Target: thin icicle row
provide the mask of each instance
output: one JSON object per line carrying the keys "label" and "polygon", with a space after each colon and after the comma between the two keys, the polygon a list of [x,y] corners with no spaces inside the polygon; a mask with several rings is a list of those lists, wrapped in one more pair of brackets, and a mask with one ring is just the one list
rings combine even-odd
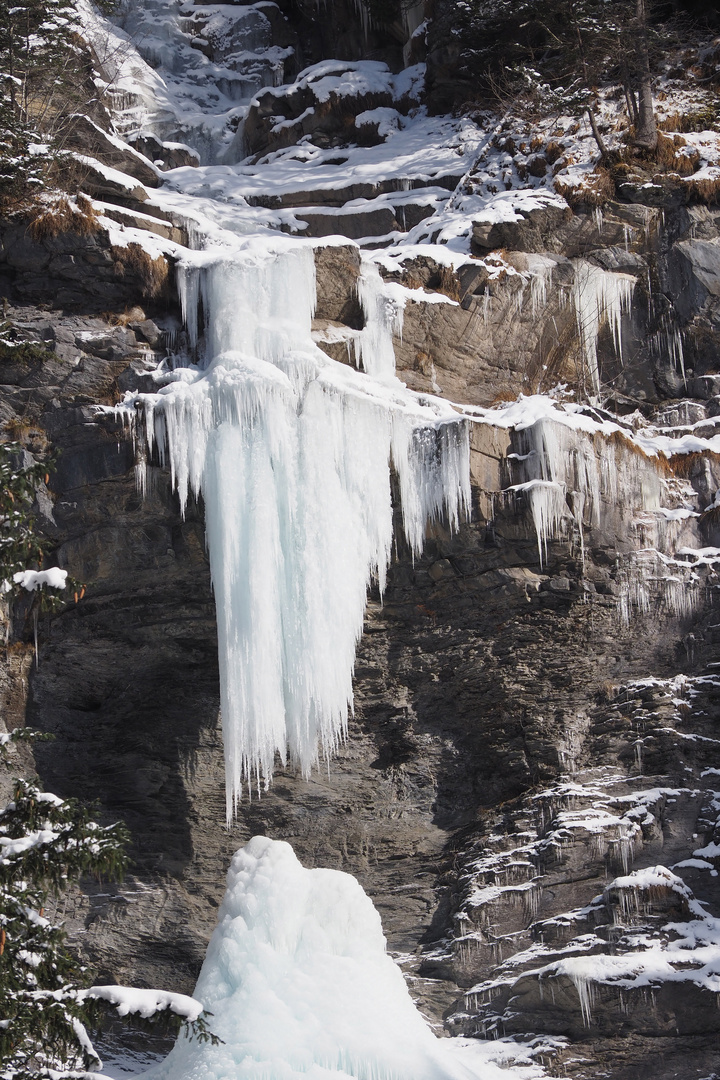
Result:
{"label": "thin icicle row", "polygon": [[584,260],[576,260],[575,269],[574,300],[579,336],[591,390],[597,394],[600,384],[597,350],[597,341],[601,327],[605,322],[610,327],[617,356],[622,360],[622,316],[630,310],[636,280],[631,275],[606,271]]}

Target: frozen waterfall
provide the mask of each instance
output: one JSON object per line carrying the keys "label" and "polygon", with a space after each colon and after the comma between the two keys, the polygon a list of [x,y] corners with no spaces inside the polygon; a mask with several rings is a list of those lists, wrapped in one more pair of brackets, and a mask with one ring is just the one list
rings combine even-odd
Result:
{"label": "frozen waterfall", "polygon": [[157,395],[140,395],[149,441],[168,462],[184,508],[190,492],[203,495],[211,572],[217,608],[228,820],[232,817],[245,784],[268,785],[276,759],[293,762],[307,775],[320,756],[330,754],[344,735],[353,698],[352,678],[356,646],[362,631],[367,588],[374,578],[383,590],[392,543],[391,467],[397,474],[406,539],[414,554],[421,550],[427,522],[444,514],[454,528],[469,508],[469,444],[466,423],[446,402],[413,394],[387,369],[395,309],[378,301],[382,283],[373,280],[365,302],[367,325],[361,349],[364,373],[330,359],[311,341],[311,320],[315,301],[314,248],[301,242],[250,237],[232,252],[201,253],[181,271],[180,288],[188,333],[201,358],[198,364],[169,371]]}
{"label": "frozen waterfall", "polygon": [[[345,1080],[469,1080],[472,1074],[446,1044],[434,1036],[411,1001],[401,971],[387,954],[379,915],[355,877],[337,870],[302,868],[289,844],[258,836],[234,855],[228,875],[227,890],[194,994],[211,1014],[210,1027],[224,1042],[217,1047],[192,1041],[181,1035],[167,1059],[144,1074],[147,1080]],[[491,1065],[482,1075],[501,1075]]]}

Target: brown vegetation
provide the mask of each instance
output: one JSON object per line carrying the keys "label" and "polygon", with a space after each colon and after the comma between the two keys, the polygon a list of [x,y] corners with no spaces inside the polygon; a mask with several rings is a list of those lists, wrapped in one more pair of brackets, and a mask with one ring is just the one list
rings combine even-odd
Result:
{"label": "brown vegetation", "polygon": [[601,166],[597,166],[581,185],[572,185],[563,183],[562,177],[557,177],[554,182],[555,189],[568,203],[572,207],[583,205],[593,207],[600,207],[615,197],[615,186],[609,171]]}
{"label": "brown vegetation", "polygon": [[714,203],[720,201],[720,177],[702,177],[697,179],[693,177],[686,181],[691,200],[708,204]]}
{"label": "brown vegetation", "polygon": [[686,133],[699,132],[707,130],[717,130],[720,119],[720,105],[715,102],[709,102],[705,108],[694,112],[676,113],[670,114],[658,122],[658,128],[663,132]]}
{"label": "brown vegetation", "polygon": [[26,418],[20,417],[12,417],[3,424],[4,433],[9,441],[19,443],[33,448],[34,452],[45,448],[48,442],[46,433],[39,425]]}
{"label": "brown vegetation", "polygon": [[98,232],[101,228],[98,217],[90,199],[83,195],[78,195],[74,202],[64,195],[51,202],[44,201],[36,204],[28,225],[28,230],[33,240],[39,242],[48,239],[53,239],[62,234],[73,232],[82,236],[89,236]]}
{"label": "brown vegetation", "polygon": [[683,454],[676,454],[667,459],[670,470],[674,476],[686,479],[690,478],[697,467],[708,460],[720,462],[720,454],[708,451],[709,452],[695,452]]}
{"label": "brown vegetation", "polygon": [[136,323],[145,321],[147,317],[145,312],[139,305],[135,305],[127,308],[122,313],[112,312],[103,312],[102,316],[110,325],[115,326],[125,327],[132,323]]}
{"label": "brown vegetation", "polygon": [[168,262],[163,255],[154,258],[140,245],[136,243],[130,243],[125,247],[112,247],[111,252],[115,262],[115,272],[120,277],[132,276],[139,280],[143,296],[149,299],[157,299],[168,290],[170,276]]}
{"label": "brown vegetation", "polygon": [[462,298],[462,291],[460,281],[454,269],[448,266],[441,266],[437,276],[437,283],[433,282],[431,286],[434,290],[443,294],[451,299],[459,302]]}
{"label": "brown vegetation", "polygon": [[669,137],[659,132],[656,154],[656,158],[659,164],[669,171],[676,173],[683,177],[692,175],[698,168],[700,160],[700,153],[693,147],[688,146],[686,140],[679,134]]}

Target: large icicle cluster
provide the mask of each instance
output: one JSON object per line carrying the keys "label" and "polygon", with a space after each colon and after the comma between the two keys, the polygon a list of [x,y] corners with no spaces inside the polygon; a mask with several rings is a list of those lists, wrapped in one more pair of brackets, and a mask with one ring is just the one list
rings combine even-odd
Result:
{"label": "large icicle cluster", "polygon": [[[303,869],[289,844],[257,836],[235,854],[228,875],[227,890],[194,994],[212,1015],[211,1028],[224,1042],[217,1047],[180,1037],[168,1058],[145,1074],[148,1080],[346,1080],[351,1077],[363,1080],[469,1080],[471,1074],[441,1039],[436,1039],[413,1004],[399,968],[387,954],[379,915],[354,876],[331,869]],[[502,1075],[491,1066],[481,1074],[486,1078]]]}
{"label": "large icicle cluster", "polygon": [[584,260],[577,260],[575,267],[575,281],[573,294],[580,341],[590,384],[589,390],[597,394],[600,384],[597,351],[598,335],[603,324],[607,324],[611,331],[617,355],[622,359],[622,316],[630,310],[636,279],[631,275],[606,271],[599,267]]}
{"label": "large icicle cluster", "polygon": [[368,319],[362,350],[362,363],[377,379],[329,359],[311,340],[311,319],[315,300],[313,251],[309,245],[248,240],[233,256],[202,254],[181,274],[181,294],[190,338],[208,358],[205,368],[185,367],[169,372],[159,394],[142,396],[149,438],[167,458],[183,507],[190,493],[203,495],[212,578],[216,597],[227,779],[227,812],[230,819],[245,783],[268,784],[277,755],[296,764],[306,776],[319,756],[331,753],[344,733],[352,700],[352,677],[356,645],[361,634],[368,585],[374,577],[383,589],[392,543],[391,465],[397,473],[407,541],[415,554],[421,549],[427,522],[445,513],[454,528],[469,505],[469,448],[466,424],[447,403],[411,394],[388,370],[391,324],[376,281],[363,293]]}
{"label": "large icicle cluster", "polygon": [[553,408],[548,399],[526,399],[524,413],[516,427],[518,452],[511,457],[523,481],[509,489],[514,493],[523,493],[528,501],[536,531],[541,565],[546,561],[548,541],[576,526],[581,542],[584,526],[599,527],[603,518],[603,505],[614,507],[620,502],[629,508],[652,512],[660,508],[662,491],[660,477],[646,456],[632,446],[630,439],[620,436],[619,429],[607,434],[599,424],[583,424],[580,416],[573,417]]}

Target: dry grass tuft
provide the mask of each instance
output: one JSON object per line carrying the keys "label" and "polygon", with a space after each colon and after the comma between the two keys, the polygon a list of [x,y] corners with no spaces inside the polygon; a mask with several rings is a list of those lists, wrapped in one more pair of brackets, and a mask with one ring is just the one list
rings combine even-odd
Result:
{"label": "dry grass tuft", "polygon": [[138,305],[127,308],[122,313],[112,312],[103,312],[102,316],[110,325],[115,326],[125,327],[132,323],[144,322],[147,317],[143,308]]}
{"label": "dry grass tuft", "polygon": [[650,455],[634,442],[630,436],[621,431],[615,431],[608,435],[597,433],[592,437],[597,443],[601,442],[606,444],[609,442],[622,449],[623,452],[629,452],[645,461],[659,473],[665,475],[673,475],[673,470],[669,461],[664,454]]}
{"label": "dry grass tuft", "polygon": [[615,185],[608,170],[598,165],[582,184],[576,185],[563,184],[562,177],[557,177],[554,182],[554,186],[557,193],[564,197],[571,207],[582,205],[593,207],[600,207],[615,197]]}
{"label": "dry grass tuft", "polygon": [[100,229],[99,219],[90,199],[83,195],[78,195],[74,204],[65,196],[58,197],[54,202],[37,204],[35,211],[28,225],[28,230],[33,240],[38,242],[71,232],[83,236],[95,235]]}
{"label": "dry grass tuft", "polygon": [[690,479],[698,465],[702,465],[709,460],[720,464],[720,454],[712,452],[703,453],[697,452],[683,454],[677,454],[667,459],[670,470],[674,476],[685,479]]}
{"label": "dry grass tuft", "polygon": [[167,291],[170,277],[170,269],[167,261],[163,255],[153,258],[146,250],[136,243],[131,243],[125,248],[112,247],[111,252],[115,261],[115,271],[119,277],[136,277],[139,281],[143,297],[150,299],[157,299]]}
{"label": "dry grass tuft", "polygon": [[46,434],[39,425],[25,418],[19,417],[12,417],[3,423],[3,429],[8,441],[19,443],[24,446],[34,443],[44,446],[48,443]]}
{"label": "dry grass tuft", "polygon": [[459,302],[462,298],[462,291],[460,281],[454,269],[449,266],[441,266],[439,270],[437,284],[433,283],[434,290],[445,295],[451,299]]}
{"label": "dry grass tuft", "polygon": [[694,112],[676,113],[670,114],[658,122],[658,128],[662,131],[688,133],[717,129],[720,116],[720,103],[711,100],[705,107]]}
{"label": "dry grass tuft", "polygon": [[700,178],[692,178],[686,181],[691,199],[695,201],[707,204],[711,204],[720,201],[720,177],[716,178],[710,177],[702,177]]}
{"label": "dry grass tuft", "polygon": [[564,154],[564,149],[557,141],[550,141],[545,148],[544,155],[549,164],[552,165],[556,163]]}
{"label": "dry grass tuft", "polygon": [[658,141],[656,156],[658,163],[670,172],[676,173],[683,177],[692,175],[698,168],[700,161],[700,154],[695,148],[687,145],[686,140],[678,133],[671,138],[658,131]]}

